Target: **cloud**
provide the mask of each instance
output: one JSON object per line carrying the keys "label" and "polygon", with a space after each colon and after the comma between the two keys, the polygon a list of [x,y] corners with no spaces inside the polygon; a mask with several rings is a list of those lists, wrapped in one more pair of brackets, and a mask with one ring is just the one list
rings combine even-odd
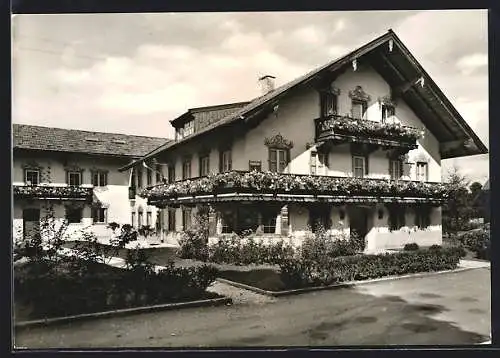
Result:
{"label": "cloud", "polygon": [[467,55],[459,59],[456,64],[457,68],[464,74],[467,75],[472,74],[476,70],[480,68],[488,66],[488,55],[484,53],[475,53],[473,54]]}

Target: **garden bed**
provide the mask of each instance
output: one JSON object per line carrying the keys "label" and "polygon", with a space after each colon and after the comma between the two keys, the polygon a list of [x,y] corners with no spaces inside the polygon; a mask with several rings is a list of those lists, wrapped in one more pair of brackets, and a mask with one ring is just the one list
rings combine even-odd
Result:
{"label": "garden bed", "polygon": [[214,267],[207,266],[188,268],[179,268],[171,266],[158,273],[140,269],[132,270],[126,270],[102,264],[82,262],[82,260],[66,259],[49,269],[43,264],[30,262],[15,268],[14,277],[15,285],[14,294],[15,317],[16,321],[21,321],[77,315],[149,306],[215,299],[223,297],[205,290],[216,279],[217,271]]}
{"label": "garden bed", "polygon": [[219,272],[218,277],[230,281],[256,288],[260,290],[274,292],[336,286],[344,284],[351,284],[356,282],[384,278],[403,276],[410,274],[418,274],[453,270],[457,269],[461,254],[456,248],[439,248],[437,249],[421,249],[414,251],[405,251],[379,255],[364,255],[346,256],[326,259],[322,262],[291,259],[280,265],[280,271],[259,269],[247,271],[239,271],[225,270]]}

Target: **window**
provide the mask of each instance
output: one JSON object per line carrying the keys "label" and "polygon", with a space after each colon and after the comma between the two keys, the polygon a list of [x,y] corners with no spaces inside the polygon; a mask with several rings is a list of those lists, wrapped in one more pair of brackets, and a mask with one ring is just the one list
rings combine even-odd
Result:
{"label": "window", "polygon": [[417,181],[424,181],[422,182],[428,181],[428,164],[424,162],[417,162],[416,167],[416,177]]}
{"label": "window", "polygon": [[395,116],[395,108],[393,105],[383,104],[382,107],[382,123],[386,122],[386,120],[394,116]]}
{"label": "window", "polygon": [[168,168],[168,182],[171,183],[175,182],[175,166],[173,165],[169,165]]}
{"label": "window", "polygon": [[157,164],[156,167],[156,183],[160,183],[162,180],[162,176],[163,176],[162,172],[162,168],[160,164]]}
{"label": "window", "polygon": [[317,174],[320,175],[324,175],[326,174],[326,170],[328,163],[327,164],[328,157],[328,153],[316,152],[312,151],[314,152],[311,152],[311,174],[313,175]]}
{"label": "window", "polygon": [[209,155],[208,154],[200,156],[199,161],[199,175],[201,176],[205,176],[209,175],[210,171],[209,160]]}
{"label": "window", "polygon": [[136,214],[137,213],[133,212],[131,214],[131,224],[134,228],[135,227],[137,226],[136,221]]}
{"label": "window", "polygon": [[190,228],[191,226],[191,210],[187,209],[183,209],[182,212],[182,218],[183,230],[186,230]]}
{"label": "window", "polygon": [[359,178],[363,178],[365,173],[366,173],[366,161],[365,163],[366,158],[361,156],[353,156],[353,176]]}
{"label": "window", "polygon": [[183,162],[182,173],[182,179],[186,179],[191,178],[191,161],[192,160],[188,159]]}
{"label": "window", "polygon": [[367,106],[367,102],[357,100],[353,100],[352,103],[352,117],[356,119],[366,119]]}
{"label": "window", "polygon": [[391,231],[398,230],[405,226],[406,225],[405,220],[406,212],[405,207],[401,206],[395,206],[389,208],[389,230]]}
{"label": "window", "polygon": [[175,209],[171,209],[169,210],[168,211],[168,230],[171,231],[176,231],[176,213]]}
{"label": "window", "polygon": [[143,175],[142,170],[141,168],[137,168],[137,172],[136,170],[137,176],[137,184],[138,188],[142,188],[143,182]]}
{"label": "window", "polygon": [[175,139],[178,140],[184,137],[183,136],[184,129],[182,127],[180,128],[176,128]]}
{"label": "window", "polygon": [[107,209],[105,208],[92,208],[92,218],[94,223],[106,223],[107,221]]}
{"label": "window", "polygon": [[235,231],[236,226],[235,213],[231,211],[228,211],[223,213],[221,218],[222,224],[222,233],[231,233]]}
{"label": "window", "polygon": [[262,171],[262,165],[261,161],[249,161],[249,171]]}
{"label": "window", "polygon": [[424,229],[430,226],[430,208],[425,206],[421,207],[419,207],[415,208],[415,224],[418,228],[423,229]]}
{"label": "window", "polygon": [[92,184],[95,186],[106,186],[107,184],[107,172],[101,171],[97,171],[92,173]]}
{"label": "window", "polygon": [[81,185],[81,172],[75,171],[68,171],[67,174],[67,184],[71,185],[72,186],[77,186]]}
{"label": "window", "polygon": [[137,227],[139,228],[143,226],[143,213],[144,212],[140,211],[138,213],[138,220]]}
{"label": "window", "polygon": [[187,122],[186,122],[184,126],[183,135],[181,136],[186,137],[194,133],[194,121],[192,120]]}
{"label": "window", "polygon": [[147,168],[146,169],[146,184],[147,186],[151,186],[152,184],[152,178],[153,174],[151,169]]}
{"label": "window", "polygon": [[400,179],[403,174],[403,162],[400,160],[389,159],[389,169],[390,177],[392,180],[396,180]]}
{"label": "window", "polygon": [[152,226],[152,214],[151,212],[147,212],[146,217],[146,224],[149,228],[150,227]]}
{"label": "window", "polygon": [[322,94],[321,102],[321,106],[322,116],[326,116],[333,115],[337,114],[337,106],[338,98],[336,94],[330,92],[326,92]]}
{"label": "window", "polygon": [[66,208],[66,219],[68,222],[69,223],[80,223],[82,218],[82,209],[80,208],[68,208],[70,207]]}
{"label": "window", "polygon": [[272,234],[274,234],[276,229],[276,222],[277,216],[272,213],[264,213],[262,219],[263,229],[263,233]]}
{"label": "window", "polygon": [[25,183],[28,185],[38,185],[40,180],[40,172],[37,170],[26,170],[25,173]]}
{"label": "window", "polygon": [[286,167],[288,163],[288,150],[285,149],[269,148],[269,170],[272,172],[277,172],[281,173],[284,172]]}
{"label": "window", "polygon": [[220,171],[223,172],[231,171],[232,169],[232,154],[231,150],[225,150],[221,152],[220,157]]}

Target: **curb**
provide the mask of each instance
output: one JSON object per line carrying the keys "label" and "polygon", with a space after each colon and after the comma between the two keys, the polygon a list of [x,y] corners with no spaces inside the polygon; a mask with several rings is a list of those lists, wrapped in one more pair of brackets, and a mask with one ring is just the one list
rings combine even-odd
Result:
{"label": "curb", "polygon": [[219,282],[228,284],[238,288],[244,289],[268,296],[277,297],[325,290],[358,286],[380,282],[412,278],[424,277],[462,272],[475,269],[475,267],[463,267],[457,269],[432,272],[420,273],[397,276],[393,276],[361,281],[350,281],[331,285],[310,287],[280,291],[270,291],[251,286],[222,278],[215,279]]}
{"label": "curb", "polygon": [[215,306],[220,306],[230,304],[232,304],[232,299],[228,297],[221,297],[212,299],[175,303],[154,305],[152,306],[146,306],[123,309],[76,315],[71,316],[27,321],[15,323],[14,328],[28,328],[33,327],[46,326],[55,324],[86,320],[98,318],[113,317],[121,316],[129,314],[144,313],[189,308]]}

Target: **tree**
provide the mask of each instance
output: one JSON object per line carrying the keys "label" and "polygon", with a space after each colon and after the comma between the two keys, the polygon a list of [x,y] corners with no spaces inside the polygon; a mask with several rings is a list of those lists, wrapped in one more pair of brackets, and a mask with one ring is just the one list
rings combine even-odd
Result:
{"label": "tree", "polygon": [[448,199],[443,206],[443,232],[454,232],[461,231],[466,229],[473,212],[471,204],[469,189],[470,181],[466,176],[462,175],[457,167],[453,167],[448,173],[446,181],[448,183],[450,190],[450,194]]}
{"label": "tree", "polygon": [[471,191],[471,196],[472,198],[476,198],[478,196],[482,189],[482,184],[478,182],[473,182],[469,187],[470,193]]}

